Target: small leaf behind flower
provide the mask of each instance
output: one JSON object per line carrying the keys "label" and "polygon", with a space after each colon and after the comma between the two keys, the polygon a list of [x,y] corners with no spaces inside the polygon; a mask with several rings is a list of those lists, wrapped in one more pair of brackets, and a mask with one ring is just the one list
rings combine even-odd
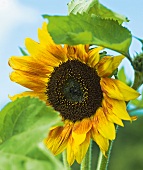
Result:
{"label": "small leaf behind flower", "polygon": [[118,71],[118,79],[128,85],[131,86],[132,83],[131,80],[129,80],[125,73],[125,71],[124,67],[120,67],[122,68]]}
{"label": "small leaf behind flower", "polygon": [[23,56],[28,56],[28,53],[26,52],[27,51],[22,48],[20,46],[19,48]]}

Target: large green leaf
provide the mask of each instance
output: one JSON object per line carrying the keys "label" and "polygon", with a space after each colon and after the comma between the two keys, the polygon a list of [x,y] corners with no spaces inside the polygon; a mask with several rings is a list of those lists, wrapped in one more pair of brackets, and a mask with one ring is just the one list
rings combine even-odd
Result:
{"label": "large green leaf", "polygon": [[117,20],[121,25],[123,22],[127,22],[129,21],[126,17],[115,12],[114,12],[106,7],[104,5],[100,4],[98,0],[70,0],[72,1],[68,3],[68,8],[69,14],[73,13],[74,14],[81,13],[81,14],[85,12],[89,14],[95,14],[96,16],[100,16],[101,18]]}
{"label": "large green leaf", "polygon": [[51,107],[47,107],[45,103],[35,98],[25,97],[27,98],[22,98],[8,104],[0,113],[0,136],[1,140],[0,151],[0,164],[3,170],[33,170],[37,169],[44,170],[46,169],[51,170],[59,170],[59,168],[63,169],[61,162],[54,157],[44,146],[42,141],[47,135],[50,127],[54,125],[59,122],[60,122],[60,118],[58,114]]}
{"label": "large green leaf", "polygon": [[105,47],[119,52],[127,56],[128,56],[128,52],[131,41],[131,34],[129,30],[119,25],[117,21],[107,19],[103,19],[99,17],[93,16],[92,17],[84,13],[83,15],[81,14],[74,15],[72,14],[68,16],[52,16],[44,15],[43,17],[49,19],[48,30],[52,37],[54,41],[58,44],[67,44],[71,45],[84,44],[93,44]]}
{"label": "large green leaf", "polygon": [[[30,158],[30,157],[18,154],[9,153],[3,152],[0,151],[0,165],[2,169],[0,170],[57,170],[62,169],[64,170],[64,167],[59,163],[57,163],[57,159],[52,156],[51,155],[51,159],[43,160],[38,159],[40,160]],[[50,155],[47,155],[47,157],[50,157]]]}

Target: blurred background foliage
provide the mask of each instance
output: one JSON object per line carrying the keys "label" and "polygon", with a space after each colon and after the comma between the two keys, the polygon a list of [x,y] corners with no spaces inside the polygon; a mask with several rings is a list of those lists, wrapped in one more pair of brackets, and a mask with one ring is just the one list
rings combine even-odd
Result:
{"label": "blurred background foliage", "polygon": [[111,159],[109,165],[109,170],[142,170],[143,168],[143,117],[137,117],[139,118],[135,121],[131,123],[127,122],[126,121],[125,126],[124,128],[120,127],[118,131],[117,137],[113,146],[112,154],[111,155]]}

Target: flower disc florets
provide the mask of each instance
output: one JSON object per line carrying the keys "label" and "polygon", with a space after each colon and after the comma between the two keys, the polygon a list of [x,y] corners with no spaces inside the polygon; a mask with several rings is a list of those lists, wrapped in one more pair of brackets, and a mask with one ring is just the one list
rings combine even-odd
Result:
{"label": "flower disc florets", "polygon": [[51,75],[47,88],[47,93],[48,99],[50,103],[54,108],[55,110],[59,111],[62,116],[65,120],[68,119],[74,122],[78,121],[91,116],[95,114],[96,110],[101,106],[102,99],[103,97],[100,85],[100,78],[97,74],[96,70],[81,62],[77,60],[69,60],[66,62],[62,63],[59,67],[55,67],[54,71]]}

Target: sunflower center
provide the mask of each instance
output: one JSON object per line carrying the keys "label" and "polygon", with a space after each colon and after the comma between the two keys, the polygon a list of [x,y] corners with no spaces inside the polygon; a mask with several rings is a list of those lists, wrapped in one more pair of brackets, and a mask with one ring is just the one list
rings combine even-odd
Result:
{"label": "sunflower center", "polygon": [[72,78],[69,78],[65,84],[64,88],[63,89],[63,94],[64,94],[66,99],[71,102],[81,102],[83,99],[83,91],[81,87],[80,82],[79,83],[76,79]]}
{"label": "sunflower center", "polygon": [[60,67],[55,67],[53,73],[52,71],[51,76],[47,85],[47,89],[46,94],[47,94],[49,103],[53,106],[56,111],[59,111],[64,120],[68,119],[69,120],[73,122],[79,121],[83,119],[84,118],[90,117],[95,114],[96,111],[101,105],[102,100],[103,96],[102,91],[100,85],[100,78],[97,74],[96,70],[81,62],[77,60],[69,60],[65,62],[58,66]]}

